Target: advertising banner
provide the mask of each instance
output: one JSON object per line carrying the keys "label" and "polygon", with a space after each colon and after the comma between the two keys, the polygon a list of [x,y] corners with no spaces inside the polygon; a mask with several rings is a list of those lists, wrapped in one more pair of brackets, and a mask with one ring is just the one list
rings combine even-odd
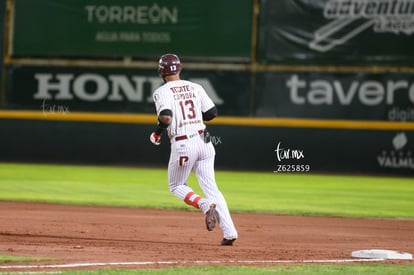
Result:
{"label": "advertising banner", "polygon": [[[7,70],[7,85],[6,108],[11,109],[42,110],[46,112],[51,111],[63,111],[123,112],[136,113],[154,113],[155,109],[152,96],[153,91],[163,84],[163,80],[158,75],[156,69],[152,70],[135,69],[101,68],[16,66],[9,66]],[[247,116],[249,111],[250,81],[249,72],[225,71],[194,71],[184,69],[181,74],[181,78],[190,80],[202,85],[218,108],[221,115]]]}
{"label": "advertising banner", "polygon": [[392,65],[402,64],[413,65],[414,59],[414,0],[379,0],[375,1],[365,0],[282,0],[275,1],[269,0],[261,0],[258,33],[258,58],[261,63],[279,63],[340,64],[365,65],[369,64]]}
{"label": "advertising banner", "polygon": [[[0,95],[3,95],[4,91],[3,90],[3,52],[4,36],[5,12],[5,1],[4,1],[0,3]],[[0,109],[3,108],[3,104],[2,99],[0,99]],[[0,96],[0,98],[2,98],[2,96]]]}
{"label": "advertising banner", "polygon": [[[414,131],[355,130],[341,129],[293,128],[271,127],[273,128],[232,126],[210,126],[211,135],[220,137],[220,142],[215,145],[218,158],[216,162],[218,166],[227,169],[261,170],[281,174],[300,174],[328,172],[378,174],[414,175]],[[238,152],[238,157],[234,159],[234,152]]]}
{"label": "advertising banner", "polygon": [[265,72],[258,73],[255,90],[256,117],[282,117],[305,118],[336,119],[375,120],[392,121],[414,121],[414,73],[388,73],[380,74],[358,73],[290,73]]}
{"label": "advertising banner", "polygon": [[[304,175],[314,173],[347,173],[414,176],[414,131],[403,131],[327,129],[307,128],[253,127],[230,125],[214,125],[207,125],[217,154],[215,163],[217,169],[250,171],[259,170],[271,174],[300,174]],[[35,120],[12,120],[2,119],[0,122],[2,151],[0,161],[16,161],[56,163],[80,163],[126,165],[164,166],[168,161],[170,145],[165,136],[160,146],[152,146],[148,138],[155,125],[143,124],[129,124],[59,121]]]}
{"label": "advertising banner", "polygon": [[140,58],[152,58],[157,57],[166,52],[174,52],[182,56],[215,60],[228,60],[249,61],[251,53],[251,40],[252,6],[251,0],[229,0],[225,1],[217,0],[204,1],[184,0],[154,0],[144,1],[122,0],[14,0],[14,21],[12,54],[16,56],[48,56],[71,57],[121,57],[128,56]]}
{"label": "advertising banner", "polygon": [[[202,85],[218,107],[221,115],[242,116],[335,119],[377,120],[388,121],[414,121],[414,74],[406,73],[388,73],[380,74],[358,73],[294,73],[260,72],[256,74],[255,86],[251,89],[251,75],[248,71],[190,70],[183,70],[181,78],[191,80]],[[150,113],[154,111],[152,92],[164,83],[155,70],[135,69],[68,67],[8,66],[7,74],[6,108],[38,110],[52,106],[77,111]]]}

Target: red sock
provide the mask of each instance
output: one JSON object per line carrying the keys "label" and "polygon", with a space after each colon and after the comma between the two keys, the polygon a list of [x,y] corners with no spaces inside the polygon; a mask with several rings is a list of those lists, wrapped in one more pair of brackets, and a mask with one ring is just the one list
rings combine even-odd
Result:
{"label": "red sock", "polygon": [[198,209],[199,209],[198,201],[202,198],[201,197],[193,192],[189,192],[186,196],[184,200],[185,203],[194,207]]}

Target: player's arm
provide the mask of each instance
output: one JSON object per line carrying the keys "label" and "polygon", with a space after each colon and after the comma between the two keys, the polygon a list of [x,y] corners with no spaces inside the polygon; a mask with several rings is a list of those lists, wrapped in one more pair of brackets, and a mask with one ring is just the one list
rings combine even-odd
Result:
{"label": "player's arm", "polygon": [[171,123],[172,119],[172,111],[169,109],[164,109],[166,110],[162,110],[158,116],[158,121],[157,126],[155,132],[156,134],[160,135],[162,134],[164,130],[166,130]]}
{"label": "player's arm", "polygon": [[161,143],[161,137],[163,132],[168,128],[171,123],[172,119],[172,111],[169,109],[164,109],[159,113],[158,118],[158,122],[155,131],[151,134],[150,139],[150,140],[153,144],[158,145]]}
{"label": "player's arm", "polygon": [[217,118],[217,109],[214,105],[213,107],[209,109],[205,112],[202,112],[202,116],[204,121],[209,121],[215,118],[216,116]]}
{"label": "player's arm", "polygon": [[[203,121],[210,121],[217,117],[217,109],[214,103],[208,96],[204,89],[200,86],[201,87],[200,91],[201,99],[201,108]],[[204,142],[209,144],[211,140],[211,136],[208,130],[205,128],[203,133],[204,137]]]}
{"label": "player's arm", "polygon": [[201,107],[203,121],[209,121],[217,117],[217,109],[214,103],[211,99],[207,94],[203,87],[200,84],[198,87],[199,90]]}

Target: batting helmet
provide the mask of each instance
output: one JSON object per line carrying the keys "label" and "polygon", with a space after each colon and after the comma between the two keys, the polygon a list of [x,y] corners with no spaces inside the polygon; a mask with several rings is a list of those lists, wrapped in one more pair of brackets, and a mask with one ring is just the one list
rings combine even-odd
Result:
{"label": "batting helmet", "polygon": [[158,74],[162,77],[179,73],[181,70],[181,65],[180,60],[178,56],[174,54],[163,54],[159,60],[158,70]]}

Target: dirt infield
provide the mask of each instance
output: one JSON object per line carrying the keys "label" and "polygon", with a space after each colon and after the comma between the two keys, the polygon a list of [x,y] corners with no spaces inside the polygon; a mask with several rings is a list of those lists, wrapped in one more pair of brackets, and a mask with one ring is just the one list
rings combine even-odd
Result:
{"label": "dirt infield", "polygon": [[[219,245],[222,236],[219,228],[209,233],[205,228],[203,217],[200,212],[186,211],[174,211],[105,207],[72,206],[38,203],[0,202],[0,254],[41,257],[55,259],[46,262],[47,264],[88,263],[128,263],[135,263],[134,268],[150,267],[154,268],[169,265],[181,265],[208,264],[262,264],[272,262],[315,260],[332,260],[351,259],[351,251],[365,249],[390,249],[414,254],[414,220],[397,220],[309,217],[285,216],[266,214],[233,214],[234,221],[239,231],[239,238],[233,247],[223,247]],[[20,270],[2,268],[0,272]],[[405,262],[413,265],[413,260]]]}

